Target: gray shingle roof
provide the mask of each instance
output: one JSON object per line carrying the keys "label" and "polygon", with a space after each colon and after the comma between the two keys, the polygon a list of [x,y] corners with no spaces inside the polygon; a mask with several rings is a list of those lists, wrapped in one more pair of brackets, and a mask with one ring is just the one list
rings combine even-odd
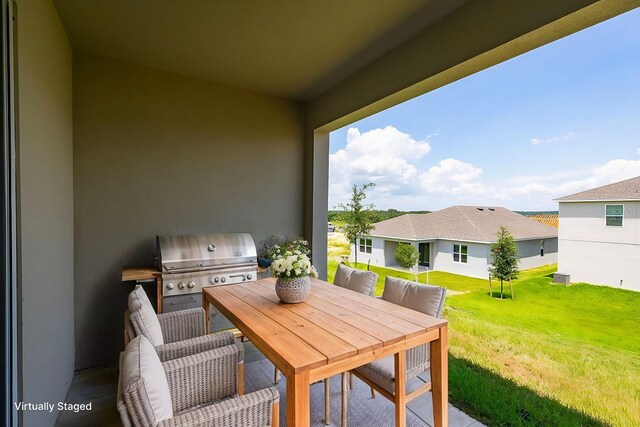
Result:
{"label": "gray shingle roof", "polygon": [[444,239],[466,241],[493,242],[497,240],[496,234],[501,224],[506,227],[516,240],[557,237],[557,228],[543,224],[507,209],[498,207],[454,206],[427,214],[408,214],[377,223],[370,234],[374,236],[413,240]]}
{"label": "gray shingle roof", "polygon": [[566,201],[601,201],[636,200],[640,200],[640,176],[637,177],[614,183],[595,188],[581,192],[562,197],[554,200],[561,202]]}

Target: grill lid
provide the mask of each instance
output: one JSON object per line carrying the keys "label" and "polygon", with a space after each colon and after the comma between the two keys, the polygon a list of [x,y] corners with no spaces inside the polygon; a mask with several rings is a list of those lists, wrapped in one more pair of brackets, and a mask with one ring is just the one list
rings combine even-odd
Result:
{"label": "grill lid", "polygon": [[156,236],[158,259],[158,265],[163,273],[200,270],[224,266],[251,264],[257,263],[257,252],[253,239],[249,233],[220,233],[218,234],[170,236]]}

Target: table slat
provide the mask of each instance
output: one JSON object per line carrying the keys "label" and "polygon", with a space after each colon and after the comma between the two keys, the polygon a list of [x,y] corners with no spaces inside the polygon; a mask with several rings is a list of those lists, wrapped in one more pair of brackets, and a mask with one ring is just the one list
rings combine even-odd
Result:
{"label": "table slat", "polygon": [[233,294],[248,304],[284,327],[303,340],[312,347],[327,357],[328,362],[331,362],[344,359],[357,354],[357,349],[352,345],[313,323],[286,309],[287,304],[272,301],[250,290],[257,285],[253,282],[241,284],[234,285],[232,290]]}
{"label": "table slat", "polygon": [[263,353],[268,352],[267,356],[285,373],[324,365],[328,363],[327,358],[294,334],[264,314],[247,304],[239,298],[230,290],[234,285],[203,288],[203,293],[209,296],[208,300],[226,317],[233,323],[253,342],[257,344]]}
{"label": "table slat", "polygon": [[[375,308],[380,311],[391,314],[396,317],[415,324],[430,330],[439,328],[443,322],[442,320],[408,308],[400,306],[384,300],[376,298]],[[353,292],[351,291],[316,279],[312,279],[312,288],[319,289],[344,297],[346,292]],[[363,294],[355,293],[355,295],[348,294],[349,299],[365,304],[368,306],[372,305],[369,296]]]}
{"label": "table slat", "polygon": [[336,294],[324,288],[330,287],[333,285],[322,285],[314,284],[312,288],[312,294],[316,297],[344,308],[350,311],[377,323],[388,327],[400,333],[405,337],[411,337],[424,332],[426,328],[402,319],[384,311],[379,310],[379,300],[374,298],[365,296],[367,304],[358,301],[350,294],[361,295],[353,291],[342,289],[348,294]]}
{"label": "table slat", "polygon": [[[354,346],[359,353],[367,352],[383,346],[382,341],[374,337],[328,313],[307,304],[287,304],[281,306],[284,308],[323,328],[329,332]],[[273,283],[265,281],[258,281],[246,287],[253,292],[277,303],[279,300],[275,292]]]}
{"label": "table slat", "polygon": [[[320,310],[333,317],[340,320],[381,341],[385,346],[405,339],[405,335],[383,324],[380,324],[370,319],[341,306],[317,297],[312,290],[311,294],[304,302],[304,304]],[[264,279],[256,283],[268,286],[276,283],[271,279]]]}

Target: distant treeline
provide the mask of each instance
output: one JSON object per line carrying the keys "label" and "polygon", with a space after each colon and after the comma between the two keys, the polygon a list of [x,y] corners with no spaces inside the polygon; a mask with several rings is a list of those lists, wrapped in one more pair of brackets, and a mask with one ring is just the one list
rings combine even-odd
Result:
{"label": "distant treeline", "polygon": [[[370,212],[370,220],[375,223],[397,217],[402,215],[411,213],[414,214],[423,214],[432,212],[430,211],[401,211],[393,209],[386,210],[374,210]],[[340,210],[333,210],[328,212],[328,222],[338,222],[342,221],[341,216],[344,212]]]}
{"label": "distant treeline", "polygon": [[[423,214],[432,212],[430,211],[402,211],[394,209],[390,209],[386,210],[375,210],[370,212],[371,221],[375,223],[397,217],[406,214]],[[518,213],[526,216],[549,215],[558,215],[558,211],[515,211]],[[340,210],[330,210],[328,213],[328,222],[342,222],[341,216],[344,212]]]}

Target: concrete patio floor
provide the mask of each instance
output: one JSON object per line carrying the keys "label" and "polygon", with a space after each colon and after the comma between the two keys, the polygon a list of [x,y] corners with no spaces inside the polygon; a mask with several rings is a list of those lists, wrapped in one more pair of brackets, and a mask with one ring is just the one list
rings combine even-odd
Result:
{"label": "concrete patio floor", "polygon": [[[88,412],[61,412],[55,427],[106,426],[121,426],[119,415],[116,408],[116,395],[118,372],[117,366],[110,366],[95,368],[76,373],[66,398],[66,403],[92,403],[92,410]],[[431,395],[427,393],[408,404],[408,408],[414,416],[412,425],[433,426]],[[453,406],[449,404],[449,427],[483,427],[483,424],[475,420]],[[266,359],[263,355],[250,343],[245,343],[245,364]],[[273,372],[270,364],[264,364],[262,376],[266,378],[273,378]],[[339,418],[340,406],[334,403],[331,412]],[[386,422],[375,423],[367,422],[366,426],[375,426],[386,427]],[[357,427],[363,423],[350,423],[350,427]],[[385,402],[384,398],[377,396],[377,402]],[[350,405],[357,405],[357,401],[351,398]],[[253,378],[251,382],[255,383],[261,381]],[[251,381],[247,377],[247,384]],[[317,425],[324,426],[324,422]],[[338,383],[336,378],[333,383]]]}

